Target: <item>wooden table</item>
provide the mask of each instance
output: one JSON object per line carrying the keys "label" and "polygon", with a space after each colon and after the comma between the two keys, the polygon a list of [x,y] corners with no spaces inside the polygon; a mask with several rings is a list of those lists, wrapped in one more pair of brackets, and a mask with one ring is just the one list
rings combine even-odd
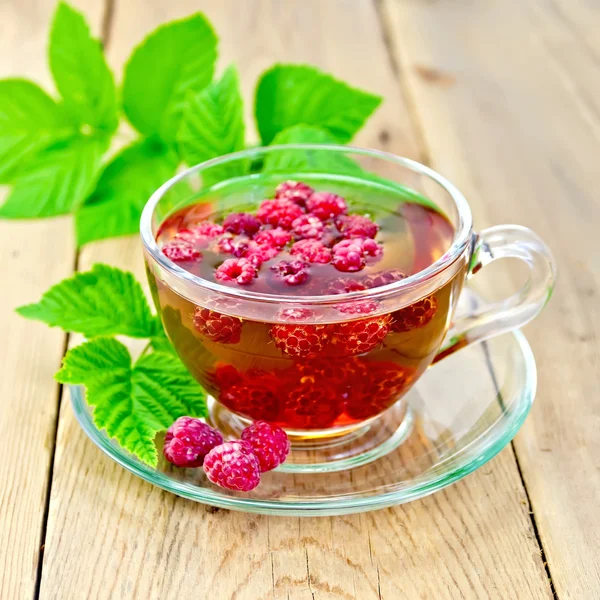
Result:
{"label": "wooden table", "polygon": [[[600,598],[600,373],[599,369],[600,303],[600,4],[587,0],[169,0],[76,0],[106,44],[110,63],[119,70],[133,45],[159,23],[202,9],[221,35],[221,66],[236,61],[249,99],[258,73],[276,61],[311,62],[354,84],[383,95],[386,101],[356,141],[358,145],[380,148],[423,161],[453,180],[471,201],[477,228],[509,221],[531,226],[551,244],[559,263],[560,281],[547,311],[526,330],[539,364],[539,391],[534,409],[515,441],[486,466],[449,489],[418,502],[362,515],[314,519],[272,518],[217,510],[172,496],[130,475],[95,448],[76,424],[66,393],[52,380],[68,342],[59,331],[16,317],[13,307],[37,299],[52,283],[99,260],[140,271],[140,245],[135,238],[93,244],[76,253],[70,218],[31,222],[0,222],[1,329],[3,344],[0,380],[0,599],[169,598],[261,599],[538,598]],[[49,85],[44,49],[54,0],[0,0],[0,76],[22,75]]]}

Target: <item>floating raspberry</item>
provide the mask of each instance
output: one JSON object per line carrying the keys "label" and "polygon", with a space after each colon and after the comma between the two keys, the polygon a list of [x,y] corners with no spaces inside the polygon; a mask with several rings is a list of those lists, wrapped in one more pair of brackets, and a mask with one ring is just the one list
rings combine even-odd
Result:
{"label": "floating raspberry", "polygon": [[240,341],[242,322],[240,318],[225,315],[209,309],[200,307],[196,307],[193,318],[193,323],[196,330],[210,340],[226,344],[235,344]]}
{"label": "floating raspberry", "polygon": [[306,206],[308,211],[323,221],[336,217],[347,212],[347,205],[345,199],[335,194],[328,192],[315,192],[306,200]]}
{"label": "floating raspberry", "polygon": [[257,212],[257,217],[262,223],[286,229],[290,229],[293,221],[303,214],[302,208],[292,201],[288,199],[275,199],[273,200],[266,200],[262,202]]}
{"label": "floating raspberry", "polygon": [[227,259],[215,270],[215,278],[220,281],[234,281],[240,285],[249,285],[257,275],[257,270],[254,264],[246,258],[238,258],[234,259]]}
{"label": "floating raspberry", "polygon": [[216,237],[224,233],[224,229],[221,225],[214,223],[210,221],[202,221],[194,226],[192,230],[196,236],[203,236],[207,237],[212,238]]}
{"label": "floating raspberry", "polygon": [[249,491],[255,488],[260,482],[260,464],[258,459],[252,452],[250,445],[242,441],[233,441],[224,443],[212,449],[205,458],[203,468],[209,480],[213,483],[227,489],[239,491]]}
{"label": "floating raspberry", "polygon": [[390,328],[391,315],[387,314],[380,316],[348,322],[336,324],[332,344],[345,355],[355,355],[369,352],[378,346],[386,336]]}
{"label": "floating raspberry", "polygon": [[184,416],[177,419],[167,430],[164,441],[163,452],[168,461],[179,467],[198,467],[202,465],[207,454],[216,446],[223,443],[223,439],[220,433],[196,418]]}
{"label": "floating raspberry", "polygon": [[244,236],[238,236],[234,237],[228,235],[221,238],[217,243],[217,248],[219,252],[233,255],[239,258],[245,256],[250,241]]}
{"label": "floating raspberry", "polygon": [[266,472],[276,468],[285,461],[290,449],[290,443],[287,435],[284,430],[265,421],[256,421],[250,426],[244,429],[241,435],[242,440],[248,443],[252,447],[252,451],[259,461],[261,472]]}
{"label": "floating raspberry", "polygon": [[293,428],[300,429],[322,429],[331,426],[337,418],[343,411],[343,406],[335,388],[329,385],[306,383],[293,388],[288,394],[285,402],[283,414],[283,421]]}
{"label": "floating raspberry", "polygon": [[231,213],[224,219],[223,226],[224,230],[236,234],[244,234],[250,237],[256,233],[260,228],[260,223],[256,217],[249,213]]}
{"label": "floating raspberry", "polygon": [[342,215],[335,220],[335,222],[338,229],[343,236],[348,239],[355,238],[375,238],[379,230],[379,226],[366,216],[358,215]]}
{"label": "floating raspberry", "polygon": [[330,294],[343,294],[358,291],[362,291],[368,289],[365,285],[359,281],[355,280],[341,278],[339,279],[333,280],[329,283],[327,292]]}
{"label": "floating raspberry", "polygon": [[297,239],[320,239],[323,235],[325,227],[322,221],[316,216],[309,214],[305,214],[294,220],[292,224],[292,230]]}
{"label": "floating raspberry", "polygon": [[283,260],[270,268],[275,272],[277,277],[282,279],[287,285],[299,285],[303,283],[308,279],[309,273],[309,264],[301,260],[285,261]]}
{"label": "floating raspberry", "polygon": [[376,301],[370,300],[363,300],[361,301],[349,302],[337,305],[336,308],[340,313],[348,315],[364,315],[371,314],[378,309],[379,305]]}
{"label": "floating raspberry", "polygon": [[363,278],[362,280],[367,288],[373,288],[378,287],[399,281],[405,278],[405,274],[397,269],[392,269],[387,271],[374,274]]}
{"label": "floating raspberry", "polygon": [[304,259],[311,263],[316,263],[325,264],[330,262],[332,254],[330,249],[323,245],[320,241],[313,239],[305,239],[294,243],[290,251],[291,255],[299,255]]}
{"label": "floating raspberry", "polygon": [[277,186],[275,195],[276,199],[288,199],[303,207],[305,206],[307,199],[315,192],[312,188],[306,184],[290,180],[280,184]]}
{"label": "floating raspberry", "polygon": [[253,238],[258,244],[271,246],[277,248],[283,248],[291,239],[291,233],[279,227],[273,229],[260,231]]}
{"label": "floating raspberry", "polygon": [[292,322],[311,318],[315,318],[315,313],[311,310],[306,308],[296,307],[289,307],[281,310],[278,315],[278,319],[285,321]]}
{"label": "floating raspberry", "polygon": [[392,316],[393,321],[391,327],[394,332],[405,332],[423,327],[429,323],[433,318],[437,310],[437,299],[433,296],[429,296],[393,313]]}
{"label": "floating raspberry", "polygon": [[242,383],[243,377],[242,375],[233,365],[221,363],[217,363],[214,373],[210,375],[210,379],[220,387],[230,387]]}
{"label": "floating raspberry", "polygon": [[244,256],[248,258],[257,268],[263,263],[275,257],[281,251],[276,247],[265,244],[260,244],[253,240],[248,243]]}
{"label": "floating raspberry", "polygon": [[313,357],[321,353],[329,341],[333,328],[329,325],[289,324],[277,324],[271,326],[269,333],[274,342],[276,347],[289,356],[302,358]]}
{"label": "floating raspberry", "polygon": [[381,255],[382,251],[382,247],[378,243],[371,239],[356,238],[349,240],[344,240],[336,244],[333,248],[333,256],[332,261],[335,268],[340,271],[346,272],[350,272],[362,270],[366,264],[366,257],[376,257]]}
{"label": "floating raspberry", "polygon": [[165,256],[174,262],[200,262],[202,259],[202,254],[190,243],[183,240],[175,240],[164,245],[161,250]]}
{"label": "floating raspberry", "polygon": [[222,226],[209,221],[204,221],[199,223],[190,229],[181,229],[175,234],[175,239],[186,241],[193,244],[197,247],[199,246],[204,248],[207,247],[212,239],[224,233],[224,231]]}
{"label": "floating raspberry", "polygon": [[219,397],[220,402],[232,411],[254,419],[263,419],[269,421],[274,421],[279,413],[280,403],[279,398],[276,392],[277,380],[268,378],[250,374],[246,376],[242,382],[222,388]]}

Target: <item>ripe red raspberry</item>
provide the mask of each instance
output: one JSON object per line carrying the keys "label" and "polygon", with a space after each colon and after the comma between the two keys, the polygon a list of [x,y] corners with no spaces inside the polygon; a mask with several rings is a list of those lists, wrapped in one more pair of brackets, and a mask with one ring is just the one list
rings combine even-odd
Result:
{"label": "ripe red raspberry", "polygon": [[349,302],[337,305],[336,308],[340,313],[348,315],[365,315],[373,313],[378,309],[379,305],[375,300],[362,300],[360,301]]}
{"label": "ripe red raspberry", "polygon": [[386,336],[390,328],[391,315],[387,314],[380,316],[342,323],[336,324],[332,343],[345,355],[355,355],[369,352],[378,346]]}
{"label": "ripe red raspberry", "polygon": [[198,236],[203,236],[213,238],[224,233],[224,230],[222,226],[217,224],[210,221],[203,221],[193,226],[192,231]]}
{"label": "ripe red raspberry", "polygon": [[209,379],[220,387],[230,387],[241,383],[243,379],[242,375],[233,365],[222,363],[217,363],[214,371],[215,372],[209,375]]}
{"label": "ripe red raspberry", "polygon": [[258,244],[270,246],[277,248],[282,248],[291,240],[291,236],[290,232],[278,227],[272,229],[260,231],[253,238]]}
{"label": "ripe red raspberry", "polygon": [[404,273],[397,269],[393,269],[367,276],[362,279],[363,282],[367,288],[371,288],[378,287],[399,281],[407,277]]}
{"label": "ripe red raspberry", "polygon": [[287,199],[274,199],[272,200],[266,200],[262,202],[257,212],[257,217],[262,223],[286,229],[290,229],[293,221],[303,214],[302,208],[292,201]]}
{"label": "ripe red raspberry", "polygon": [[277,186],[275,195],[276,199],[286,199],[291,200],[300,206],[304,207],[307,199],[314,193],[314,190],[306,184],[290,180],[280,184]]}
{"label": "ripe red raspberry", "polygon": [[322,429],[331,426],[337,418],[343,411],[343,406],[335,388],[329,385],[304,383],[295,387],[289,392],[285,402],[282,419],[289,427],[297,429]]}
{"label": "ripe red raspberry", "polygon": [[239,491],[249,491],[255,488],[260,482],[260,466],[258,458],[254,455],[248,443],[241,441],[233,441],[224,443],[212,449],[205,458],[203,468],[209,480],[213,483],[227,489]]}
{"label": "ripe red raspberry", "polygon": [[161,250],[165,256],[174,262],[200,262],[202,259],[202,255],[191,243],[181,240],[174,240],[164,245]]}
{"label": "ripe red raspberry", "polygon": [[222,387],[219,397],[219,401],[228,408],[233,411],[253,419],[263,419],[269,421],[275,421],[279,412],[280,404],[279,398],[276,392],[277,381],[270,382],[267,378],[262,378],[258,375],[247,375],[242,382]]}
{"label": "ripe red raspberry", "polygon": [[168,428],[164,440],[163,453],[168,461],[179,467],[198,467],[202,465],[207,454],[216,446],[223,443],[223,439],[220,433],[196,418],[185,416],[179,418]]}
{"label": "ripe red raspberry", "polygon": [[276,347],[289,356],[302,358],[313,357],[321,353],[331,338],[332,330],[331,325],[321,325],[291,324],[276,324],[271,326],[270,331],[270,335],[274,342]]}
{"label": "ripe red raspberry", "polygon": [[216,269],[215,278],[220,281],[234,281],[240,285],[249,285],[257,275],[257,270],[254,264],[246,258],[237,258],[235,259],[227,259]]}
{"label": "ripe red raspberry", "polygon": [[242,322],[240,318],[225,315],[209,309],[196,306],[193,318],[193,323],[196,330],[207,338],[212,341],[228,344],[235,344],[239,342],[242,328]]}
{"label": "ripe red raspberry", "polygon": [[334,267],[338,270],[345,272],[352,272],[362,270],[366,264],[366,257],[377,257],[381,255],[382,251],[382,247],[372,239],[355,238],[350,240],[344,240],[336,244],[333,248],[333,256],[332,260]]}
{"label": "ripe red raspberry", "polygon": [[289,307],[281,310],[278,315],[278,319],[289,322],[289,321],[293,321],[292,322],[306,319],[315,318],[315,314],[312,310],[304,308],[296,307]]}
{"label": "ripe red raspberry", "polygon": [[256,233],[260,228],[260,223],[256,217],[249,213],[232,213],[226,217],[223,223],[223,228],[227,231],[236,234],[244,234],[250,237]]}
{"label": "ripe red raspberry", "polygon": [[336,217],[347,212],[347,205],[345,199],[335,194],[328,192],[316,192],[306,200],[306,206],[308,211],[323,221]]}
{"label": "ripe red raspberry", "polygon": [[343,294],[358,291],[362,291],[367,289],[365,285],[359,281],[348,279],[341,278],[339,279],[333,280],[329,283],[327,292],[330,294]]}
{"label": "ripe red raspberry", "polygon": [[343,215],[338,217],[335,222],[338,229],[343,236],[348,239],[355,238],[375,238],[379,230],[379,226],[366,216],[358,215]]}
{"label": "ripe red raspberry", "polygon": [[292,230],[297,239],[320,239],[323,235],[325,227],[322,221],[314,215],[309,214],[305,214],[294,220],[292,224]]}
{"label": "ripe red raspberry", "polygon": [[303,283],[308,279],[309,273],[309,264],[301,260],[287,261],[283,260],[270,268],[275,272],[277,277],[282,279],[287,285],[299,285]]}
{"label": "ripe red raspberry", "polygon": [[275,257],[280,251],[277,247],[265,244],[260,244],[253,240],[251,240],[247,246],[244,256],[250,260],[258,267],[263,263]]}
{"label": "ripe red raspberry", "polygon": [[188,242],[204,248],[209,246],[210,240],[224,233],[223,226],[207,221],[203,221],[194,226],[190,229],[181,229],[175,234],[175,239],[187,241]]}
{"label": "ripe red raspberry", "polygon": [[233,255],[239,258],[244,256],[247,250],[250,241],[244,236],[234,236],[227,235],[218,240],[217,244],[217,248],[219,252]]}
{"label": "ripe red raspberry", "polygon": [[429,323],[433,318],[437,310],[437,299],[433,296],[429,296],[393,313],[392,316],[393,321],[391,327],[394,332],[406,332],[423,327]]}
{"label": "ripe red raspberry", "polygon": [[259,461],[261,473],[269,471],[274,469],[284,462],[290,450],[290,442],[287,435],[284,430],[265,421],[257,421],[243,430],[241,436],[242,440],[248,443],[252,447],[252,451]]}
{"label": "ripe red raspberry", "polygon": [[294,243],[290,251],[291,255],[299,255],[308,262],[324,264],[331,262],[331,250],[325,246],[319,241],[315,239],[304,239]]}

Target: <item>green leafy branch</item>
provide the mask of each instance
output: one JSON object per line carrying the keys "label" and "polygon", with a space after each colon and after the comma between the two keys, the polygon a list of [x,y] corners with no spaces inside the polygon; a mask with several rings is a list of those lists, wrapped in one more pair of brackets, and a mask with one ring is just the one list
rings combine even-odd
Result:
{"label": "green leafy branch", "polygon": [[[0,79],[0,182],[13,186],[0,211],[0,218],[38,218],[73,213],[78,246],[99,239],[137,233],[141,209],[151,193],[183,164],[189,165],[246,148],[243,102],[237,70],[230,65],[218,79],[214,79],[218,39],[209,21],[201,13],[160,26],[135,47],[124,69],[120,94],[99,41],[93,38],[83,16],[67,4],[59,3],[52,22],[49,43],[49,64],[60,98],[55,100],[33,82],[20,79]],[[274,65],[259,78],[254,99],[254,113],[262,144],[288,142],[347,143],[381,102],[381,98],[349,86],[314,68],[306,65]],[[124,115],[137,135],[115,155],[107,154]]]}
{"label": "green leafy branch", "polygon": [[[20,307],[16,310],[21,316],[85,335],[88,341],[69,350],[64,358],[62,367],[55,376],[58,382],[85,385],[88,403],[94,408],[93,417],[98,428],[103,429],[123,447],[151,466],[156,466],[158,457],[154,439],[157,433],[166,429],[179,417],[186,415],[200,417],[206,416],[206,395],[201,386],[195,381],[175,354],[157,316],[152,313],[141,286],[132,274],[103,264],[96,264],[90,271],[78,273],[50,288],[37,303]],[[147,350],[134,362],[125,344],[115,339],[117,335],[148,339]]]}

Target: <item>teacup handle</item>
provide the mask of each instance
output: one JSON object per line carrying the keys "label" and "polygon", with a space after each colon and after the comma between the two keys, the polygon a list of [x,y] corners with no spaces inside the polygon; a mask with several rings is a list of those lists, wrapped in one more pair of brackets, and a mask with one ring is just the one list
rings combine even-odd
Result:
{"label": "teacup handle", "polygon": [[529,277],[520,290],[506,299],[486,306],[461,317],[453,323],[440,351],[433,362],[436,362],[469,344],[490,338],[523,326],[538,315],[551,296],[556,277],[555,263],[550,249],[533,231],[525,227],[516,225],[501,225],[482,230],[475,238],[468,278],[475,274],[483,267],[493,261],[505,258],[516,258],[522,260],[529,267]]}

